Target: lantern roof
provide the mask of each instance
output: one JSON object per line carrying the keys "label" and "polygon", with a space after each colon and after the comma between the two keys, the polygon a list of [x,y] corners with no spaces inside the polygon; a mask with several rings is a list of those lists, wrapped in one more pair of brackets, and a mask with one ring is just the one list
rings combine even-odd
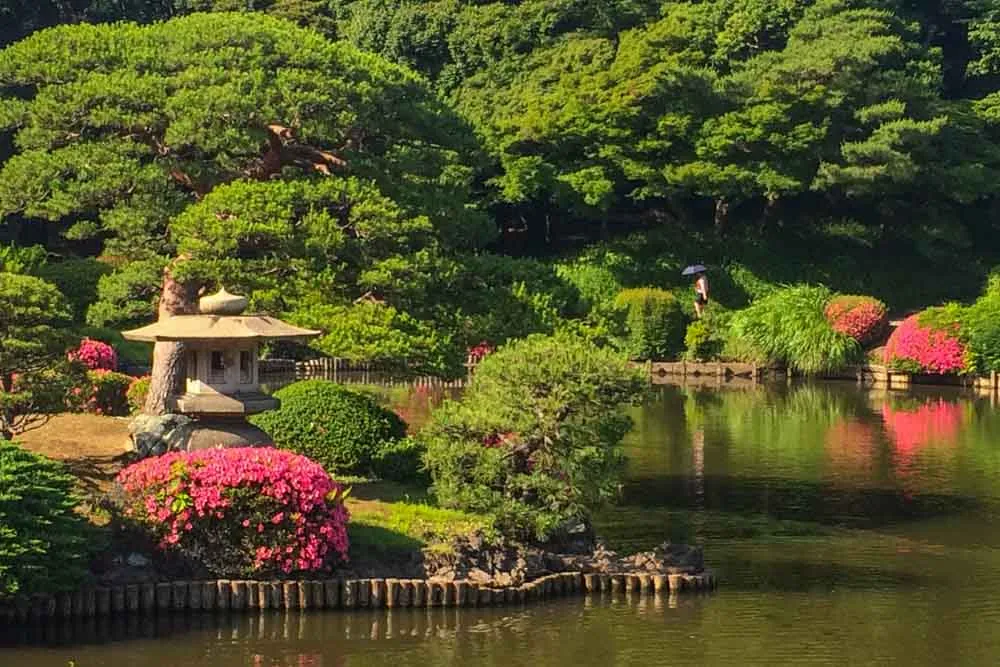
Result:
{"label": "lantern roof", "polygon": [[222,289],[216,294],[202,298],[199,302],[199,314],[175,315],[137,329],[122,332],[123,337],[129,340],[148,342],[170,342],[236,340],[258,340],[308,338],[320,335],[320,331],[296,327],[273,317],[262,315],[242,315],[247,303],[246,297],[233,295]]}

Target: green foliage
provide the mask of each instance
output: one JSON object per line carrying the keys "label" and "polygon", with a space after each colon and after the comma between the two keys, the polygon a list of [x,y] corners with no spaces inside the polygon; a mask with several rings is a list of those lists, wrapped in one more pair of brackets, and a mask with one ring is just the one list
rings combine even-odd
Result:
{"label": "green foliage", "polygon": [[98,285],[101,278],[111,272],[111,266],[92,258],[79,258],[47,263],[33,274],[55,285],[65,297],[71,309],[73,321],[79,323],[85,322],[88,307],[97,301]]}
{"label": "green foliage", "polygon": [[748,360],[778,362],[807,374],[836,369],[860,359],[861,349],[853,338],[834,331],[825,316],[825,308],[833,295],[827,288],[820,286],[798,285],[784,288],[755,302],[749,307],[734,314],[730,325],[731,337],[751,353]]}
{"label": "green foliage", "polygon": [[415,484],[429,483],[429,479],[424,471],[422,459],[425,451],[423,444],[415,438],[406,437],[401,439],[385,443],[375,454],[372,459],[372,470],[376,477],[380,479]]}
{"label": "green foliage", "polygon": [[93,414],[109,416],[125,416],[131,413],[130,400],[127,394],[134,378],[126,374],[104,370],[91,370],[86,373],[84,384],[78,388],[80,393],[73,392],[81,410]]}
{"label": "green foliage", "polygon": [[0,437],[8,438],[42,422],[45,414],[55,409],[62,402],[69,368],[63,353],[69,341],[63,326],[68,324],[69,312],[64,299],[54,286],[36,277],[0,272]]}
{"label": "green foliage", "polygon": [[460,372],[462,355],[447,335],[436,330],[430,323],[416,319],[404,312],[384,304],[364,301],[351,305],[319,305],[294,311],[288,315],[290,321],[305,327],[319,327],[325,333],[311,344],[314,348],[328,355],[361,362],[370,362],[412,373],[431,373],[443,375],[454,375]]}
{"label": "green foliage", "polygon": [[90,325],[120,327],[152,318],[164,259],[180,251],[191,255],[181,278],[208,285],[221,282],[250,291],[255,305],[282,311],[349,303],[370,297],[417,317],[428,317],[430,284],[442,271],[444,253],[480,249],[495,236],[489,220],[470,203],[475,167],[480,159],[471,129],[411,72],[284,21],[256,13],[200,14],[143,26],[131,24],[61,26],[34,35],[0,52],[0,132],[13,137],[13,151],[0,166],[0,216],[21,216],[57,223],[73,240],[102,240],[105,255],[118,269],[99,281],[100,300],[88,310]]}
{"label": "green foliage", "polygon": [[638,288],[624,290],[618,294],[615,300],[616,307],[625,313],[624,319],[626,336],[624,348],[632,359],[651,359],[655,360],[672,359],[684,349],[684,339],[687,320],[678,300],[669,292],[654,288]]}
{"label": "green foliage", "polygon": [[646,383],[640,372],[629,367],[625,358],[567,335],[549,336],[536,335],[508,344],[481,362],[460,402],[445,402],[419,436],[426,445],[425,463],[432,477],[434,493],[444,506],[492,515],[496,529],[511,538],[543,541],[563,537],[571,522],[587,522],[593,510],[615,496],[623,462],[620,443],[631,423],[617,408],[639,397]]}
{"label": "green foliage", "polygon": [[17,444],[0,439],[0,598],[70,590],[82,583],[87,574],[89,552],[94,548],[90,528],[85,519],[75,512],[76,499],[73,493],[74,478],[55,462],[24,450]]}
{"label": "green foliage", "polygon": [[[274,394],[281,402],[279,409],[253,416],[250,421],[270,434],[278,446],[306,456],[321,464],[330,474],[353,474],[366,475],[372,472],[377,460],[384,471],[396,472],[405,466],[401,459],[407,456],[407,446],[396,443],[406,435],[406,426],[398,416],[381,406],[366,394],[355,392],[332,382],[321,380],[307,380],[294,383],[279,390]],[[388,446],[394,449],[382,456],[382,450]]]}
{"label": "green foliage", "polygon": [[128,404],[129,412],[134,414],[140,412],[144,407],[150,384],[150,376],[145,376],[132,379],[126,390],[126,399]]}
{"label": "green foliage", "polygon": [[43,246],[37,245],[23,247],[12,245],[0,245],[0,272],[27,274],[36,274],[47,261],[47,252]]}

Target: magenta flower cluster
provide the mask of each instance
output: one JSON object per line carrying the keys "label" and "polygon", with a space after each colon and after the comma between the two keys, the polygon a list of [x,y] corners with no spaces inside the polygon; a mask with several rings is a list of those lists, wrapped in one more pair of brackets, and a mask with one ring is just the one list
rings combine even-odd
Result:
{"label": "magenta flower cluster", "polygon": [[118,365],[118,356],[113,347],[104,342],[88,338],[84,338],[77,349],[69,352],[68,356],[71,361],[78,361],[82,363],[90,370],[116,370]]}
{"label": "magenta flower cluster", "polygon": [[966,349],[957,336],[957,326],[950,330],[941,330],[921,325],[919,321],[919,315],[913,315],[903,321],[890,337],[884,351],[884,361],[888,365],[900,368],[914,367],[921,372],[938,374],[958,373],[965,369]]}
{"label": "magenta flower cluster", "polygon": [[493,352],[496,349],[486,341],[483,341],[467,350],[467,357],[469,362],[474,364],[479,362],[484,358]]}
{"label": "magenta flower cluster", "polygon": [[348,560],[347,523],[350,515],[343,503],[342,488],[318,464],[304,456],[269,447],[215,449],[184,453],[176,452],[139,462],[119,472],[118,481],[127,495],[125,514],[157,534],[162,549],[222,556],[219,545],[229,545],[229,559],[239,561],[230,568],[245,574],[275,573],[315,573]]}
{"label": "magenta flower cluster", "polygon": [[834,330],[854,338],[863,347],[877,342],[880,337],[884,334],[888,325],[887,312],[885,305],[880,301],[872,297],[860,296],[837,296],[829,302],[825,310],[826,318]]}

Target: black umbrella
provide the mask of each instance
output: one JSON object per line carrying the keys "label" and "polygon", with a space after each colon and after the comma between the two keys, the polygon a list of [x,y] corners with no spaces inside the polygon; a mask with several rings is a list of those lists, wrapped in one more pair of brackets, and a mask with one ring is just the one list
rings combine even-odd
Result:
{"label": "black umbrella", "polygon": [[682,272],[682,276],[687,276],[705,272],[707,270],[705,266],[701,264],[694,264],[686,267]]}

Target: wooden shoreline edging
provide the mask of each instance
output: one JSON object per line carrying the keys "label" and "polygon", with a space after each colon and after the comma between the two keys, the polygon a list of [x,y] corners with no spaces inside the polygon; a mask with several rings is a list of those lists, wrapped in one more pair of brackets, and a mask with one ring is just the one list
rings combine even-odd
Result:
{"label": "wooden shoreline edging", "polygon": [[[865,385],[893,390],[905,390],[914,385],[941,386],[952,386],[972,388],[982,395],[1000,395],[1000,374],[992,373],[988,376],[972,376],[924,374],[914,374],[893,370],[883,365],[873,364],[850,365],[840,370],[817,373],[813,377],[818,379],[855,381],[860,385]],[[732,380],[747,380],[755,383],[765,379],[786,379],[800,375],[782,367],[730,362],[694,362],[686,361],[668,362],[653,361],[634,364],[647,370],[653,383],[674,378],[714,379],[719,383]]]}
{"label": "wooden shoreline edging", "polygon": [[478,607],[533,603],[550,598],[578,595],[609,594],[671,595],[716,590],[719,581],[709,570],[698,574],[615,574],[568,572],[550,574],[517,586],[503,587],[484,586],[468,581],[433,581],[417,579],[347,579],[272,581],[220,580],[144,583],[85,588],[74,592],[20,599],[0,608],[0,624],[115,615],[136,615],[183,611],[239,612],[269,610],[309,610],[385,608]]}

